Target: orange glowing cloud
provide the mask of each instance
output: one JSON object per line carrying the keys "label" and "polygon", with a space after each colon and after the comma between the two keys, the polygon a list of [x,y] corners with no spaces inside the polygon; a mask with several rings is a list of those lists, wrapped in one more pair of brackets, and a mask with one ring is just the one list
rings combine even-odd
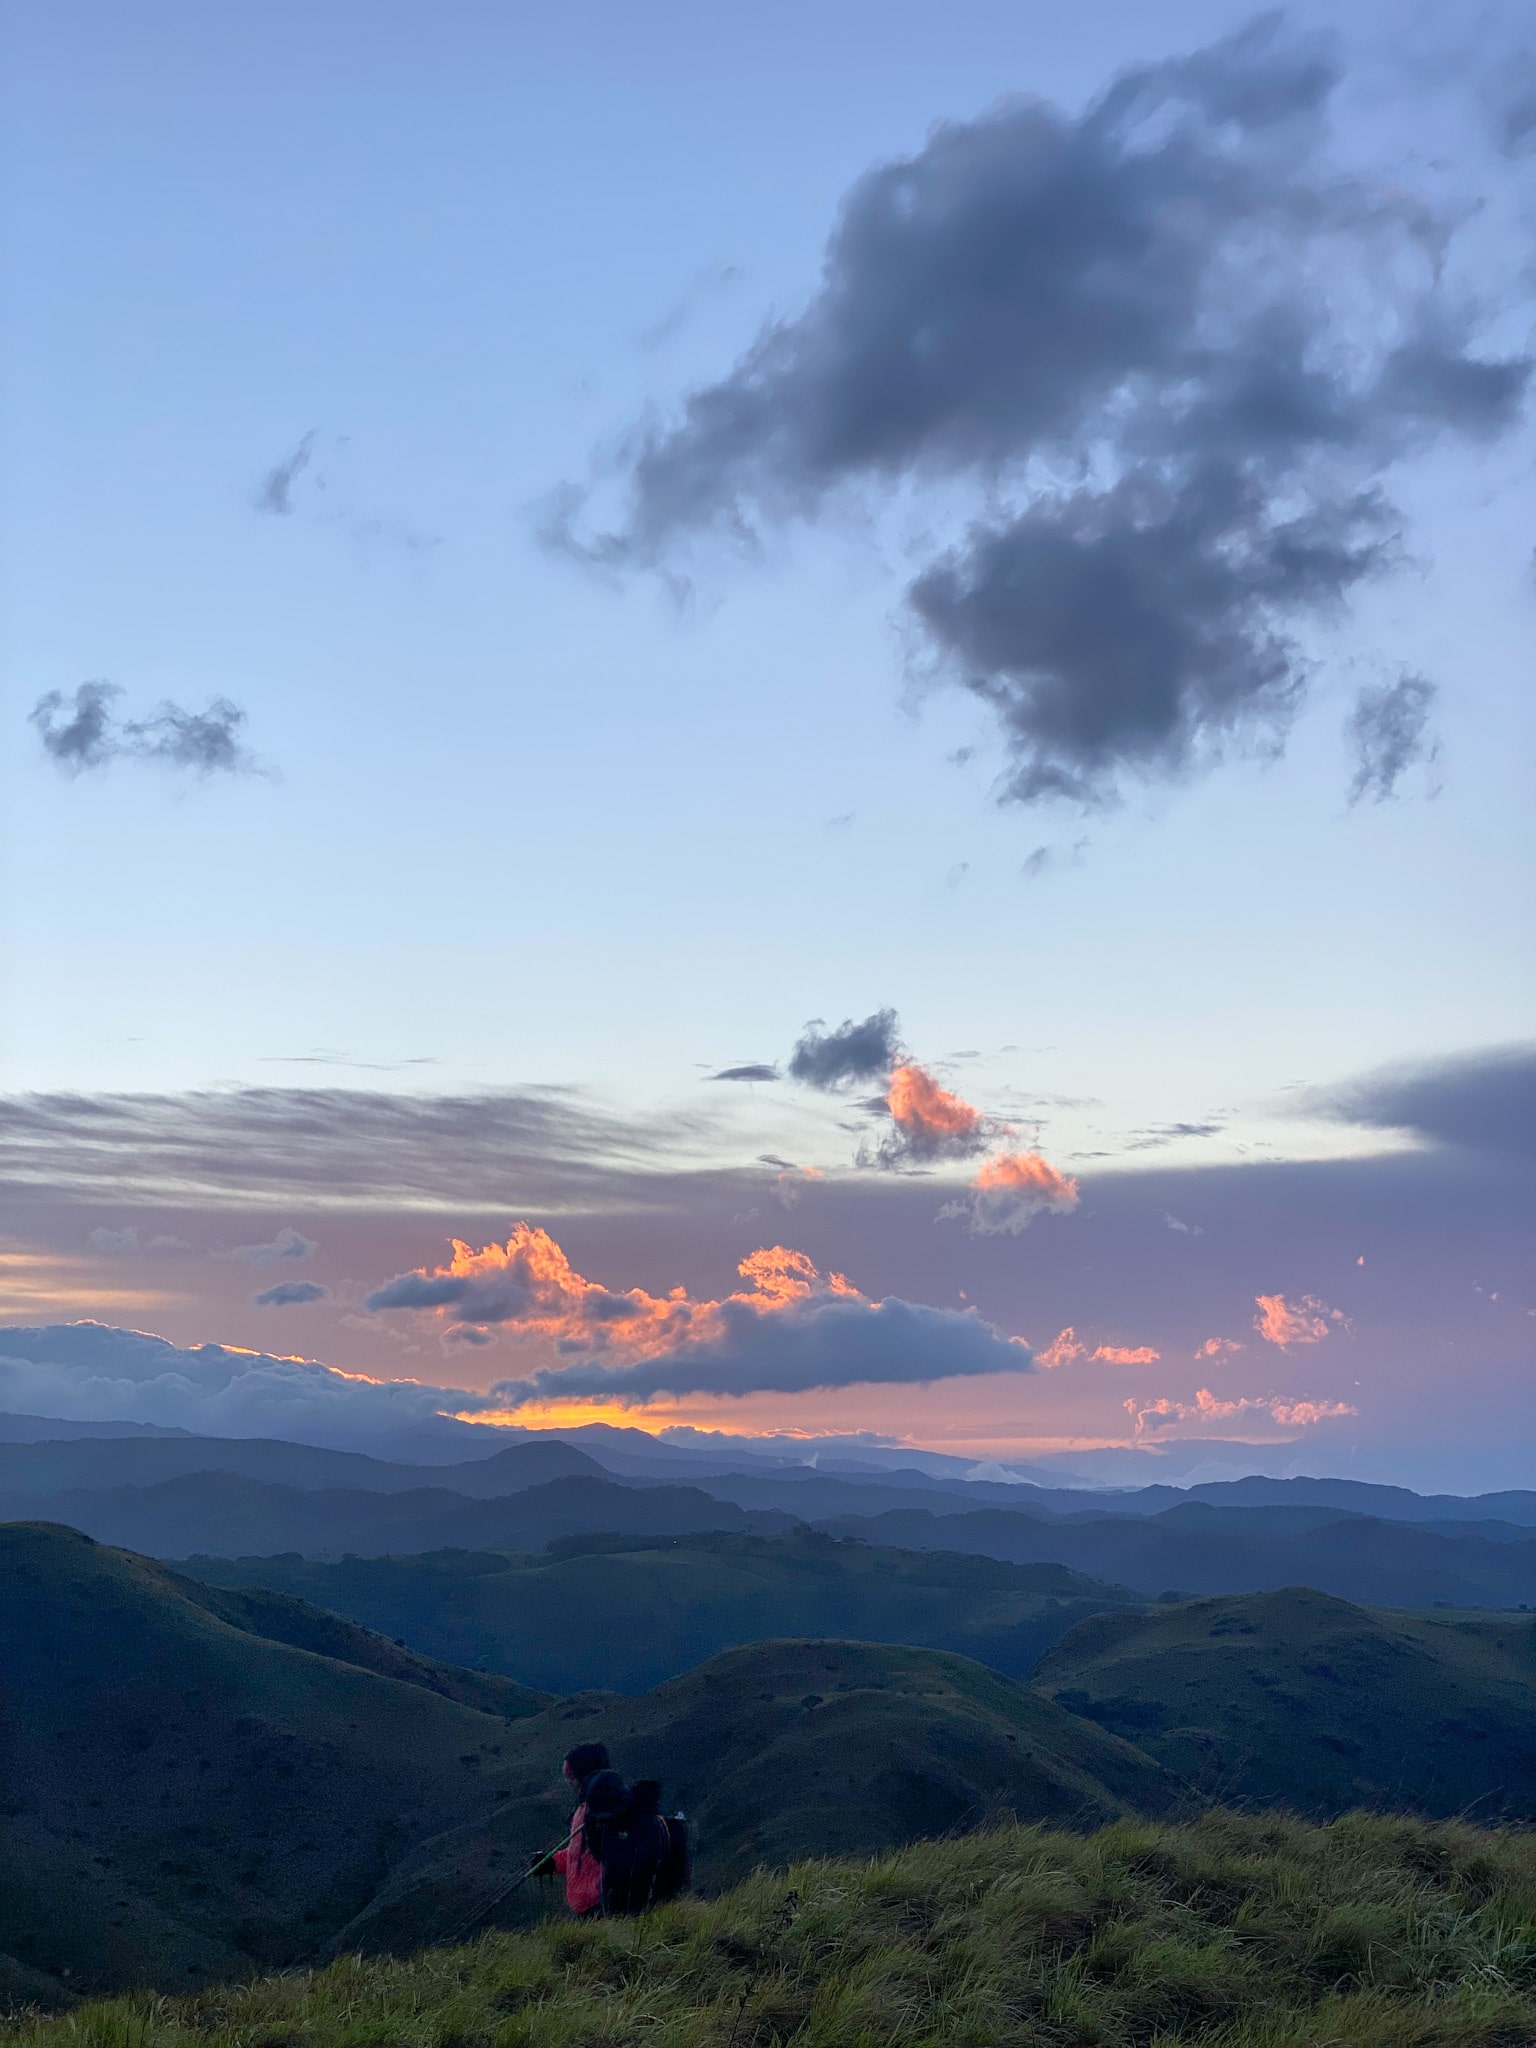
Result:
{"label": "orange glowing cloud", "polygon": [[1246,1348],[1240,1340],[1212,1336],[1203,1341],[1192,1356],[1198,1361],[1223,1362],[1233,1354]]}
{"label": "orange glowing cloud", "polygon": [[973,1179],[969,1196],[944,1205],[940,1217],[965,1217],[974,1235],[1020,1234],[1040,1213],[1070,1213],[1080,1202],[1077,1182],[1051,1165],[1037,1151],[1001,1153],[983,1163]]}
{"label": "orange glowing cloud", "polygon": [[1302,1295],[1296,1303],[1289,1303],[1284,1295],[1279,1293],[1272,1295],[1260,1295],[1255,1298],[1259,1313],[1254,1320],[1254,1328],[1264,1340],[1277,1346],[1310,1345],[1323,1341],[1330,1333],[1330,1325],[1344,1320],[1340,1312],[1331,1310],[1314,1295]]}
{"label": "orange glowing cloud", "polygon": [[476,1249],[454,1240],[448,1265],[402,1274],[366,1299],[369,1311],[428,1310],[449,1321],[449,1335],[476,1341],[501,1326],[575,1361],[493,1387],[489,1404],[499,1412],[532,1405],[587,1404],[649,1405],[663,1396],[789,1392],[867,1383],[922,1384],[952,1377],[1031,1370],[1033,1356],[1023,1341],[1003,1334],[973,1310],[939,1309],[891,1297],[872,1301],[839,1272],[823,1273],[805,1253],[777,1245],[752,1252],[737,1268],[746,1286],[718,1300],[693,1298],[681,1286],[659,1296],[638,1288],[617,1293],[583,1277],[549,1233],[520,1222],[505,1242]]}
{"label": "orange glowing cloud", "polygon": [[891,1073],[885,1103],[896,1127],[899,1153],[918,1159],[962,1156],[979,1150],[987,1138],[986,1122],[979,1110],[942,1086],[926,1069],[911,1061],[898,1064]]}
{"label": "orange glowing cloud", "polygon": [[1121,1366],[1150,1364],[1159,1362],[1162,1354],[1150,1346],[1133,1347],[1113,1346],[1100,1346],[1091,1354],[1095,1361]]}

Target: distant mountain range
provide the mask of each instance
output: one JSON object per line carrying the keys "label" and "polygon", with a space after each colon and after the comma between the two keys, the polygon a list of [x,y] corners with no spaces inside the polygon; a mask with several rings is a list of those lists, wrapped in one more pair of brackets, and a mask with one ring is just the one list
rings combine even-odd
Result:
{"label": "distant mountain range", "polygon": [[643,1432],[611,1430],[599,1455],[557,1437],[533,1438],[480,1458],[427,1466],[279,1441],[142,1435],[0,1443],[0,1521],[44,1517],[158,1557],[413,1555],[444,1549],[526,1553],[567,1535],[673,1536],[699,1532],[770,1533],[803,1523],[894,1549],[963,1552],[1018,1564],[1053,1564],[1142,1593],[1230,1593],[1303,1584],[1353,1600],[1405,1607],[1536,1607],[1536,1491],[1513,1491],[1464,1499],[1331,1479],[1246,1479],[1179,1489],[1160,1485],[1116,1494],[962,1478],[921,1469],[710,1469],[704,1452],[661,1446],[648,1473]]}

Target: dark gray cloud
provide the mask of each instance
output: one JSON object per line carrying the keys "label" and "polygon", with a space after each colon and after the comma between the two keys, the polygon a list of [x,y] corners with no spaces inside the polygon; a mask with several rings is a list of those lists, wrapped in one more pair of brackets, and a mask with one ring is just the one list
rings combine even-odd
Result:
{"label": "dark gray cloud", "polygon": [[899,1058],[899,1025],[893,1008],[883,1008],[858,1023],[848,1018],[834,1030],[828,1031],[820,1019],[810,1020],[795,1046],[787,1068],[792,1079],[821,1090],[835,1089],[853,1082],[884,1077]]}
{"label": "dark gray cloud", "polygon": [[112,701],[123,693],[120,688],[101,679],[80,684],[71,699],[55,689],[37,700],[28,719],[38,729],[45,751],[56,764],[72,774],[106,765],[120,750],[120,737],[112,715]]}
{"label": "dark gray cloud", "polygon": [[279,1283],[260,1292],[253,1297],[253,1306],[282,1307],[313,1304],[328,1299],[328,1289],[319,1283],[308,1281]]}
{"label": "dark gray cloud", "polygon": [[148,762],[204,775],[254,773],[257,764],[240,737],[247,714],[224,696],[213,698],[203,712],[193,712],[166,699],[143,720],[118,720],[112,705],[123,693],[120,687],[101,680],[82,683],[70,697],[55,689],[39,699],[29,715],[48,757],[70,775],[103,768],[120,759]]}
{"label": "dark gray cloud", "polygon": [[253,495],[254,508],[263,513],[278,516],[291,516],[293,486],[310,463],[317,434],[312,428],[304,434],[291,454],[268,471]]}
{"label": "dark gray cloud", "polygon": [[1004,795],[1099,801],[1128,775],[1177,775],[1237,745],[1280,745],[1310,678],[1299,635],[1398,560],[1400,517],[1382,485],[1393,464],[1446,436],[1496,437],[1519,413],[1531,361],[1476,355],[1477,319],[1446,280],[1450,228],[1399,181],[1342,174],[1329,157],[1330,104],[1340,77],[1330,51],[1268,18],[1198,54],[1127,71],[1075,117],[1040,101],[1010,102],[974,121],[943,124],[916,156],[872,169],[849,193],[827,249],[820,289],[800,316],[771,323],[725,378],[690,393],[677,420],[636,433],[626,459],[627,512],[614,530],[567,544],[606,566],[662,566],[703,532],[751,543],[765,528],[822,514],[841,493],[937,482],[971,491],[975,521],[908,589],[934,676],[968,689],[991,708],[1010,759]]}
{"label": "dark gray cloud", "polygon": [[1346,723],[1346,739],[1357,766],[1348,791],[1352,805],[1367,797],[1379,803],[1395,795],[1400,777],[1416,762],[1433,760],[1439,747],[1429,736],[1429,721],[1438,693],[1434,684],[1421,675],[1406,672],[1393,684],[1362,688]]}
{"label": "dark gray cloud", "polygon": [[1025,1345],[1005,1337],[973,1310],[946,1310],[893,1298],[873,1303],[817,1296],[768,1316],[734,1299],[719,1304],[721,1331],[713,1340],[682,1347],[661,1356],[620,1364],[585,1361],[498,1384],[491,1393],[506,1408],[549,1402],[614,1400],[639,1405],[662,1396],[710,1394],[738,1397],[764,1391],[791,1392],[864,1384],[924,1384],[955,1377],[1033,1371],[1033,1355]]}
{"label": "dark gray cloud", "polygon": [[711,1081],[730,1082],[769,1082],[779,1078],[778,1066],[767,1063],[747,1063],[725,1068],[707,1077]]}
{"label": "dark gray cloud", "polygon": [[1411,1133],[1434,1144],[1536,1161],[1536,1044],[1513,1044],[1385,1070],[1307,1097],[1304,1109],[1356,1125]]}

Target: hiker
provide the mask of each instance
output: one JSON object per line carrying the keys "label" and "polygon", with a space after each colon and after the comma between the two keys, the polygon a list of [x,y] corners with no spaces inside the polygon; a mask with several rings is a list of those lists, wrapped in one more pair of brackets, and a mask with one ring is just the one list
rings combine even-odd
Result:
{"label": "hiker", "polygon": [[580,1792],[567,1845],[548,1860],[565,1877],[567,1904],[576,1915],[633,1913],[677,1895],[689,1882],[687,1829],[683,1816],[663,1817],[659,1809],[660,1781],[645,1780],[628,1789],[612,1767],[606,1747],[598,1742],[577,1745],[564,1760],[563,1774]]}
{"label": "hiker", "polygon": [[566,1846],[556,1851],[548,1860],[553,1869],[564,1876],[567,1906],[580,1917],[594,1912],[602,1902],[603,1874],[600,1857],[586,1839],[587,1788],[601,1774],[612,1775],[607,1747],[600,1743],[588,1743],[575,1746],[564,1759],[563,1775],[578,1791],[578,1800]]}

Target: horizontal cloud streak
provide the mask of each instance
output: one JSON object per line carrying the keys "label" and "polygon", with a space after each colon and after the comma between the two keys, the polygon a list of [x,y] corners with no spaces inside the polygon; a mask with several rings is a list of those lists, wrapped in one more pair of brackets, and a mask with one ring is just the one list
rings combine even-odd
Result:
{"label": "horizontal cloud streak", "polygon": [[547,1208],[705,1199],[724,1185],[744,1197],[760,1177],[742,1170],[693,1167],[689,1160],[716,1136],[717,1121],[702,1110],[656,1116],[618,1114],[578,1090],[536,1088],[458,1095],[413,1096],[353,1089],[239,1089],[168,1094],[38,1094],[0,1098],[0,1178],[18,1193],[45,1187],[58,1199],[211,1203],[320,1197],[333,1203],[499,1209],[523,1200]]}

